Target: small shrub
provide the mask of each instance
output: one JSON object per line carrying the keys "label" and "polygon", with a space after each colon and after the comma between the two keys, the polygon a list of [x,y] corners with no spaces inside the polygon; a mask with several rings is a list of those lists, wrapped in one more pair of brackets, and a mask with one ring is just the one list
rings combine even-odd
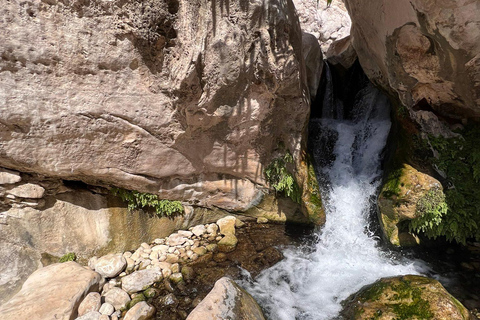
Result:
{"label": "small shrub", "polygon": [[136,191],[127,190],[118,188],[112,188],[113,194],[119,196],[123,201],[127,202],[127,206],[130,211],[138,209],[153,208],[158,216],[166,216],[168,217],[174,214],[183,212],[183,206],[180,201],[174,201],[162,199],[159,199],[157,195],[147,193],[143,193]]}
{"label": "small shrub", "polygon": [[288,152],[283,156],[285,157],[280,157],[273,160],[269,166],[265,169],[265,173],[266,179],[270,185],[274,188],[276,192],[282,193],[286,196],[290,198],[295,202],[300,203],[301,201],[301,192],[299,187],[293,175],[288,171],[287,166],[288,163],[293,163],[293,156]]}
{"label": "small shrub", "polygon": [[410,231],[424,234],[430,238],[436,238],[439,234],[444,234],[443,230],[444,226],[442,222],[444,218],[447,214],[448,208],[443,192],[439,189],[432,189],[423,197],[417,202],[417,207],[416,211],[417,218],[410,221],[409,227]]}
{"label": "small shrub", "polygon": [[66,254],[60,258],[59,262],[62,263],[70,261],[75,261],[76,259],[77,258],[75,253],[71,252]]}

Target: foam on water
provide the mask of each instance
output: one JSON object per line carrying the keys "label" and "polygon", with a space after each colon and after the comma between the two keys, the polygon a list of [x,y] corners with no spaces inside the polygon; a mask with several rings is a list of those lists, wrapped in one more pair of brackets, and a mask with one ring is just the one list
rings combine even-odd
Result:
{"label": "foam on water", "polygon": [[334,319],[341,309],[341,302],[364,286],[384,277],[398,275],[423,273],[421,264],[404,259],[399,259],[379,247],[378,240],[368,228],[368,217],[380,180],[380,156],[385,146],[391,124],[389,118],[389,107],[387,99],[369,84],[361,93],[355,104],[354,113],[350,120],[334,119],[319,119],[310,121],[310,130],[319,137],[313,141],[314,157],[318,163],[322,162],[325,148],[319,145],[329,139],[336,139],[331,162],[325,167],[320,169],[327,182],[322,191],[327,217],[326,223],[318,232],[317,240],[313,248],[290,248],[284,251],[285,259],[271,268],[264,271],[253,281],[245,281],[241,284],[255,297],[267,312],[270,319],[292,320],[297,319]]}

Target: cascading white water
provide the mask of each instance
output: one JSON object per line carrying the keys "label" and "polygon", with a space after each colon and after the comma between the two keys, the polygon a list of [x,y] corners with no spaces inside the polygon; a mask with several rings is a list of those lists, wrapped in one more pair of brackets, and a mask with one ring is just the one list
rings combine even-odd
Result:
{"label": "cascading white water", "polygon": [[245,281],[241,284],[251,293],[268,313],[268,318],[285,320],[300,319],[312,319],[319,320],[336,318],[341,309],[341,302],[364,286],[373,282],[380,278],[390,276],[422,273],[422,266],[411,261],[400,261],[391,254],[380,249],[377,241],[368,227],[368,217],[372,201],[380,182],[380,155],[385,146],[391,124],[389,118],[389,105],[387,99],[369,83],[357,96],[351,121],[335,118],[311,120],[310,128],[317,136],[313,140],[314,157],[318,163],[323,163],[325,146],[315,146],[330,139],[336,139],[333,154],[334,159],[328,165],[321,169],[327,182],[322,191],[327,215],[327,222],[318,233],[316,244],[308,250],[297,248],[291,248],[284,251],[284,260],[263,272],[253,281]]}

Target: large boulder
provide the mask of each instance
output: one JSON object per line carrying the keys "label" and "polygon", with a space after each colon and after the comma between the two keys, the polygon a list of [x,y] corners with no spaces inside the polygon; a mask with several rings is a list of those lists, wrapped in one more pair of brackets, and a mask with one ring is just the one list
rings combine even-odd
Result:
{"label": "large boulder", "polygon": [[436,280],[420,276],[408,275],[400,277],[385,278],[363,288],[358,292],[343,302],[345,307],[342,314],[345,319],[354,320],[360,320],[375,319],[379,320],[402,319],[424,319],[455,320],[470,320],[471,317],[468,311],[459,301],[449,294],[441,284]]}
{"label": "large boulder", "polygon": [[210,292],[190,314],[187,318],[187,320],[201,320],[205,319],[218,320],[224,319],[239,320],[263,320],[265,319],[261,310],[256,301],[243,289],[237,285],[234,281],[227,277],[223,277],[216,282],[214,287]]}
{"label": "large boulder", "polygon": [[23,285],[21,290],[10,300],[6,303],[0,306],[0,312],[3,320],[34,319],[57,319],[70,320],[76,318],[78,305],[90,291],[98,291],[101,287],[103,280],[101,275],[85,268],[75,262],[65,262],[67,263],[55,264],[38,270],[31,275]]}
{"label": "large boulder", "polygon": [[441,0],[435,1],[427,0],[395,1],[381,0],[377,1],[345,0],[346,5],[352,19],[353,44],[363,69],[372,81],[399,98],[411,115],[420,111],[433,113],[440,118],[447,119],[447,123],[452,124],[464,122],[468,119],[480,120],[480,34],[477,29],[480,22],[480,2],[473,0],[463,0],[457,1]]}
{"label": "large boulder", "polygon": [[[441,183],[436,179],[424,173],[418,171],[408,164],[403,164],[402,167],[397,169],[390,173],[383,186],[378,199],[379,215],[380,223],[385,236],[393,245],[400,246],[407,246],[414,245],[419,243],[419,238],[414,234],[409,231],[408,223],[412,220],[423,218],[421,216],[435,214],[430,211],[446,209],[445,201],[445,197]],[[431,223],[435,223],[435,217],[427,217],[432,220]]]}
{"label": "large boulder", "polygon": [[162,198],[231,210],[245,210],[260,202],[265,184],[262,169],[268,164],[275,149],[282,144],[299,160],[304,141],[309,113],[309,100],[302,51],[302,35],[293,3],[289,0],[260,1],[142,0],[84,1],[34,1],[24,5],[17,1],[6,2],[2,7],[0,46],[0,165],[24,172],[36,172],[48,177],[82,181],[95,185],[104,184],[158,194]]}

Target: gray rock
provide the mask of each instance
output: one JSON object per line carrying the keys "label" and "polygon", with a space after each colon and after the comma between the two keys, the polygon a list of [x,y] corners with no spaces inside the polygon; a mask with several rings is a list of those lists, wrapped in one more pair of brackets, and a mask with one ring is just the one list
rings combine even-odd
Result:
{"label": "gray rock", "polygon": [[120,288],[116,287],[115,287],[106,292],[105,296],[105,302],[111,304],[116,309],[114,310],[119,310],[125,307],[131,299],[130,298],[129,294]]}
{"label": "gray rock", "polygon": [[67,263],[55,264],[39,269],[32,274],[23,285],[21,290],[11,299],[0,307],[1,320],[37,319],[57,319],[70,320],[77,311],[77,307],[80,303],[81,299],[89,292],[99,290],[100,285],[103,285],[101,275],[85,268],[75,262],[65,262]]}
{"label": "gray rock", "polygon": [[143,301],[138,303],[129,310],[126,314],[124,318],[124,320],[144,320],[151,319],[155,313],[155,309],[154,307],[147,304],[147,303]]}
{"label": "gray rock", "polygon": [[80,304],[78,308],[78,316],[82,316],[91,311],[99,311],[101,304],[101,297],[99,293],[97,292],[90,292],[83,300]]}
{"label": "gray rock", "polygon": [[261,310],[256,301],[245,290],[240,287],[232,280],[226,277],[223,277],[215,283],[214,287],[210,292],[196,307],[187,318],[187,320],[221,319],[242,320],[263,320],[265,319]]}
{"label": "gray rock", "polygon": [[20,185],[12,189],[7,191],[7,193],[15,196],[21,198],[28,198],[37,199],[42,198],[45,192],[45,189],[41,186],[36,184],[28,183],[26,184]]}
{"label": "gray rock", "polygon": [[126,260],[122,254],[109,254],[98,259],[95,265],[95,271],[99,273],[103,276],[107,278],[112,278],[116,276],[122,272],[125,268],[127,264]]}
{"label": "gray rock", "polygon": [[122,278],[122,289],[130,294],[136,292],[142,291],[148,288],[152,284],[161,280],[163,276],[161,270],[158,268],[150,268],[152,269],[147,269],[134,272],[133,273]]}

